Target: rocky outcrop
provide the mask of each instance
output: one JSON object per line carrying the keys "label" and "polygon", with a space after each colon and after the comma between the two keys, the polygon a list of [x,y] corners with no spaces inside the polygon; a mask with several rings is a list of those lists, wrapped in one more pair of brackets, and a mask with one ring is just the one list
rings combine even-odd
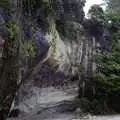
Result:
{"label": "rocky outcrop", "polygon": [[[79,84],[76,81],[79,81],[81,90],[83,96],[85,91],[82,89],[88,86],[86,86],[89,81],[88,79],[88,75],[92,75],[96,68],[95,61],[93,56],[97,53],[101,43],[97,40],[95,36],[90,33],[83,25],[84,15],[83,8],[84,4],[84,0],[51,0],[47,1],[44,5],[36,8],[35,12],[31,13],[31,11],[25,11],[26,7],[30,8],[30,6],[23,6],[24,8],[22,12],[23,15],[21,19],[22,19],[21,33],[23,41],[28,40],[26,41],[32,40],[37,44],[35,49],[36,55],[35,65],[30,72],[28,76],[25,80],[24,85],[22,85],[18,93],[16,102],[17,102],[15,107],[26,113],[26,109],[29,110],[31,106],[31,99],[37,107],[36,97],[37,99],[40,96],[35,93],[38,92],[38,88],[42,87],[55,86],[62,86],[66,85]],[[0,12],[0,24],[5,22],[3,18],[4,14]],[[49,15],[44,9],[48,9],[49,6],[50,11]],[[89,85],[90,91],[94,92],[93,87]],[[29,102],[22,107],[23,101]],[[24,96],[29,95],[28,98]],[[47,7],[43,6],[47,4]],[[31,98],[35,96],[35,99]],[[70,82],[74,81],[76,82]]]}

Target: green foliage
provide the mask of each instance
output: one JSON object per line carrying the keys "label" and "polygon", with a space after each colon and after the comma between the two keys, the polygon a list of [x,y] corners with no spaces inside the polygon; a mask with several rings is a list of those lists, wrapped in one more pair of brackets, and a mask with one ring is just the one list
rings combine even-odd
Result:
{"label": "green foliage", "polygon": [[47,31],[49,27],[49,22],[51,21],[48,21],[49,17],[49,15],[50,17],[52,12],[51,7],[49,2],[51,1],[47,0],[24,0],[23,3],[23,7],[24,13],[22,14],[30,15],[36,19],[36,20],[39,24],[39,26],[40,24],[42,28],[46,31]]}
{"label": "green foliage", "polygon": [[81,98],[80,103],[79,103],[81,108],[83,108],[83,110],[86,114],[86,112],[93,114],[104,114],[104,106],[100,104],[102,104],[103,103],[102,99],[99,98],[99,101],[96,99],[89,100],[85,98]]}
{"label": "green foliage", "polygon": [[104,0],[107,4],[107,12],[111,13],[115,13],[119,14],[120,12],[120,0]]}
{"label": "green foliage", "polygon": [[5,26],[7,33],[9,39],[12,40],[16,40],[16,39],[18,36],[19,32],[19,28],[17,24],[13,22],[7,22],[6,21]]}
{"label": "green foliage", "polygon": [[31,58],[35,57],[35,43],[31,40],[27,40],[29,41],[25,41],[23,44],[23,46],[25,53],[26,58],[27,57],[31,57]]}
{"label": "green foliage", "polygon": [[0,3],[0,7],[5,8],[8,6],[5,6],[10,4],[9,1],[10,0],[2,0]]}
{"label": "green foliage", "polygon": [[42,15],[44,12],[44,16],[47,16],[50,12],[50,7],[49,0],[24,0],[23,4],[24,6],[25,11],[29,12],[34,16],[38,15],[38,10],[42,11],[41,12]]}
{"label": "green foliage", "polygon": [[36,47],[36,43],[32,40],[25,40],[23,44],[23,63],[26,67],[27,64],[28,67],[32,67],[33,63],[34,63],[34,59],[36,55],[36,50],[35,52]]}
{"label": "green foliage", "polygon": [[93,5],[90,9],[88,13],[90,19],[95,22],[104,22],[105,18],[105,15],[103,9],[98,5]]}
{"label": "green foliage", "polygon": [[78,35],[78,33],[81,34],[79,33],[83,33],[84,29],[82,27],[79,23],[68,21],[60,20],[56,22],[57,28],[61,34],[67,38],[72,39],[77,39]]}
{"label": "green foliage", "polygon": [[4,12],[8,15],[11,11],[11,7],[10,0],[1,0],[0,4],[0,8],[3,8]]}
{"label": "green foliage", "polygon": [[118,28],[117,28],[114,33],[114,29],[112,32],[111,30],[111,39],[113,39],[111,43],[110,43],[112,47],[112,51],[108,53],[104,53],[104,54],[98,56],[96,61],[97,63],[97,67],[98,73],[99,74],[95,75],[95,82],[97,87],[96,88],[100,90],[99,93],[100,91],[102,95],[101,97],[104,101],[104,97],[107,93],[107,96],[109,96],[108,101],[110,101],[110,103],[109,107],[110,107],[115,110],[118,111],[120,111],[120,105],[119,107],[118,102],[120,99],[120,33],[119,35],[120,31]]}
{"label": "green foliage", "polygon": [[117,14],[110,13],[106,13],[106,21],[108,21],[109,22],[110,20],[109,29],[110,27],[110,34],[111,32],[110,37],[110,41],[109,39],[110,43],[110,46],[114,49],[116,49],[116,45],[120,44],[119,43],[120,37],[120,26],[119,28],[120,24],[120,16]]}
{"label": "green foliage", "polygon": [[[91,20],[94,25],[102,25],[109,28],[110,31],[109,46],[111,50],[111,51],[101,54],[96,57],[97,70],[97,74],[94,75],[94,81],[96,85],[96,94],[95,99],[96,97],[98,101],[102,101],[101,104],[104,104],[104,101],[109,101],[109,108],[113,109],[116,111],[120,111],[120,107],[118,104],[120,100],[120,17],[119,13],[117,13],[115,8],[113,7],[114,1],[114,0],[105,0],[108,2],[108,6],[107,11],[104,12],[98,5],[93,5],[89,11],[89,16],[90,22]],[[109,8],[110,4],[115,12],[111,12],[111,8]],[[118,1],[118,3],[120,6],[120,1]],[[115,0],[115,3],[116,1],[118,0]]]}

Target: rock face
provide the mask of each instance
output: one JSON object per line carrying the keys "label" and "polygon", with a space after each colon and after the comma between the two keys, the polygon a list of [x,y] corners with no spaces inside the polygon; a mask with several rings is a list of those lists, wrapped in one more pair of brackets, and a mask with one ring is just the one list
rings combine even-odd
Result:
{"label": "rock face", "polygon": [[[30,74],[30,75],[25,82],[25,83],[19,90],[16,102],[17,102],[14,108],[18,108],[20,111],[24,112],[28,112],[31,108],[31,100],[34,108],[36,106],[39,101],[37,101],[40,96],[39,94],[37,97],[38,88],[40,87],[57,86],[61,86],[75,84],[73,83],[78,84],[76,81],[81,79],[80,86],[84,86],[84,80],[87,81],[87,78],[86,78],[82,76],[90,75],[94,72],[96,68],[95,63],[93,56],[97,53],[98,49],[96,49],[100,46],[100,42],[92,35],[86,30],[82,24],[84,19],[84,11],[83,13],[84,0],[50,0],[49,2],[49,6],[51,10],[50,12],[51,13],[46,15],[45,11],[40,8],[37,9],[35,14],[34,16],[30,12],[23,11],[22,24],[22,32],[23,40],[34,40],[37,46],[36,51],[36,66]],[[0,24],[4,22],[3,15],[0,10]],[[23,105],[23,101],[27,102],[28,103]],[[45,8],[44,4],[41,8]],[[71,80],[75,81],[76,82],[71,82]],[[34,17],[36,14],[37,18],[35,17]],[[28,97],[24,96],[28,95]],[[81,94],[84,95],[84,93]],[[47,26],[46,28],[44,27]],[[37,84],[37,89],[36,87]]]}
{"label": "rock face", "polygon": [[[21,88],[18,95],[18,102],[16,107],[20,106],[19,108],[20,110],[25,112],[29,110],[31,106],[30,97],[33,101],[36,106],[37,102],[38,102],[36,98],[39,98],[36,93],[39,90],[36,90],[36,85],[40,87],[57,86],[61,86],[75,84],[73,83],[78,84],[78,82],[71,82],[71,80],[75,81],[80,80],[80,76],[84,74],[84,76],[88,74],[92,74],[92,73],[96,68],[95,63],[93,57],[96,53],[96,49],[99,44],[96,40],[95,37],[90,35],[87,31],[82,24],[84,18],[84,14],[83,10],[84,2],[81,0],[75,0],[74,2],[71,0],[70,1],[66,0],[54,0],[56,1],[51,0],[50,4],[52,8],[53,13],[52,15],[54,16],[47,16],[46,21],[48,22],[47,31],[45,31],[39,22],[39,19],[37,21],[33,16],[29,15],[25,15],[24,19],[23,32],[25,38],[28,39],[32,39],[36,41],[37,43],[37,57],[39,64],[36,66],[26,82],[25,83]],[[22,101],[28,101],[28,104],[22,106]],[[32,93],[31,94],[28,99],[24,96],[28,94]],[[81,81],[80,85],[83,86],[83,82],[81,77]],[[36,96],[35,99],[31,97]],[[85,79],[84,77],[85,81],[87,81],[86,77]],[[40,19],[43,19],[42,16]],[[29,89],[29,88],[33,88],[34,89]]]}

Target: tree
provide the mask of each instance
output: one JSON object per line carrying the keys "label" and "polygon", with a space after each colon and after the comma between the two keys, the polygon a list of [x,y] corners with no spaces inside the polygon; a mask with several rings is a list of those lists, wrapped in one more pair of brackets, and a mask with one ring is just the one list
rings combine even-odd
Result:
{"label": "tree", "polygon": [[90,19],[95,22],[104,22],[105,18],[103,9],[98,5],[94,4],[96,5],[91,6],[91,7],[88,12],[89,19]]}
{"label": "tree", "polygon": [[119,89],[120,81],[120,29],[119,27],[120,23],[120,19],[119,15],[115,13],[109,13],[108,11],[105,17],[106,17],[106,19],[111,21],[110,27],[110,31],[109,46],[111,49],[111,51],[104,53],[98,56],[97,59],[96,64],[97,62],[97,75],[95,75],[95,79],[97,94],[101,100],[106,101],[107,101],[107,103],[105,102],[109,108],[113,109],[118,112],[119,111],[120,111],[119,101],[120,99],[120,87]]}
{"label": "tree", "polygon": [[118,0],[104,0],[107,4],[107,11],[110,13],[120,13],[120,1]]}
{"label": "tree", "polygon": [[[114,13],[110,12],[110,10],[108,6],[107,11],[103,11],[101,7],[97,5],[93,5],[89,11],[89,20],[90,28],[92,25],[92,29],[89,30],[93,33],[94,31],[94,36],[98,34],[100,35],[100,40],[103,34],[101,31],[102,31],[107,27],[110,33],[108,41],[109,45],[106,46],[110,49],[108,51],[104,51],[97,56],[96,59],[97,70],[95,74],[93,75],[92,84],[94,84],[96,93],[94,97],[94,98],[98,100],[102,107],[103,106],[104,106],[103,111],[106,110],[108,113],[109,109],[109,108],[113,109],[116,111],[120,111],[119,101],[120,99],[120,91],[119,87],[120,83],[120,48],[119,50],[120,44],[120,27],[119,29],[120,24],[120,20],[119,13],[115,12]],[[104,44],[106,43],[104,42],[103,42]],[[108,5],[109,7],[109,2]],[[96,40],[98,40],[97,38]]]}

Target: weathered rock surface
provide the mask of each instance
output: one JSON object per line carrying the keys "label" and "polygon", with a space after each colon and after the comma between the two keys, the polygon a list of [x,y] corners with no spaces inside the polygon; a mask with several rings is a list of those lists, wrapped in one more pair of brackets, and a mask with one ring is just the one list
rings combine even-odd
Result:
{"label": "weathered rock surface", "polygon": [[[96,39],[92,36],[89,35],[86,30],[82,24],[82,22],[84,18],[84,14],[83,10],[84,2],[83,0],[75,0],[74,2],[71,0],[70,1],[66,0],[56,0],[54,1],[52,0],[50,4],[51,4],[52,9],[56,12],[54,16],[46,16],[49,24],[47,32],[43,29],[38,19],[28,14],[23,16],[24,23],[23,21],[23,23],[22,34],[25,40],[31,39],[35,41],[37,43],[37,47],[36,51],[37,55],[37,63],[40,62],[37,65],[29,75],[29,76],[25,82],[25,85],[22,86],[17,96],[19,100],[17,102],[17,107],[22,111],[29,111],[29,109],[36,105],[41,103],[37,103],[40,95],[40,88],[43,87],[58,86],[62,86],[70,84],[72,84],[71,80],[73,76],[78,76],[73,79],[74,82],[75,80],[78,85],[77,81],[79,80],[79,76],[82,74],[90,74],[95,70],[95,66],[94,59],[91,58],[96,54],[96,48],[99,43],[97,43]],[[33,86],[38,84],[38,87]],[[81,85],[83,85],[83,82],[81,82]],[[44,19],[40,16],[41,18],[39,19]],[[31,83],[31,79],[33,80]]]}
{"label": "weathered rock surface", "polygon": [[40,88],[36,87],[36,89],[32,87],[27,88],[25,88],[30,90],[31,94],[29,92],[29,95],[25,96],[21,102],[20,109],[21,111],[18,117],[10,118],[7,120],[119,120],[120,118],[120,116],[118,115],[99,116],[91,116],[93,115],[83,113],[81,108],[79,108],[79,102],[76,98],[77,94],[77,87],[75,86],[69,86],[69,88],[61,89],[57,89],[53,87],[44,88]]}
{"label": "weathered rock surface", "polygon": [[[38,10],[38,18],[34,17],[31,13],[23,14],[22,19],[22,35],[25,40],[34,40],[37,46],[36,51],[36,66],[30,74],[25,83],[20,89],[17,96],[13,109],[19,109],[20,113],[19,117],[14,119],[17,120],[71,120],[77,117],[73,111],[75,109],[72,103],[74,99],[77,95],[77,91],[75,90],[73,85],[77,86],[78,84],[79,76],[82,74],[86,75],[87,74],[92,74],[96,67],[93,57],[98,51],[97,51],[100,44],[95,37],[90,34],[84,27],[82,23],[84,19],[84,11],[83,13],[84,0],[50,0],[50,5],[52,8],[52,15],[48,16],[43,21],[44,11]],[[0,25],[4,23],[4,14],[0,9]],[[66,90],[56,89],[59,88],[64,88],[65,85],[69,88]],[[47,24],[47,30],[43,29],[43,24]],[[81,80],[81,86],[83,83]],[[42,24],[41,22],[42,19]]]}
{"label": "weathered rock surface", "polygon": [[24,97],[21,101],[19,108],[21,112],[18,118],[11,118],[11,120],[17,119],[18,120],[36,120],[40,119],[44,120],[51,119],[69,120],[76,116],[74,115],[73,111],[76,109],[74,105],[73,107],[73,102],[77,94],[76,93],[77,90],[75,86],[72,87],[67,89],[56,89],[52,87],[44,88],[40,88],[36,87],[36,89],[31,87],[29,88],[25,88],[30,90],[31,94],[24,96]]}

